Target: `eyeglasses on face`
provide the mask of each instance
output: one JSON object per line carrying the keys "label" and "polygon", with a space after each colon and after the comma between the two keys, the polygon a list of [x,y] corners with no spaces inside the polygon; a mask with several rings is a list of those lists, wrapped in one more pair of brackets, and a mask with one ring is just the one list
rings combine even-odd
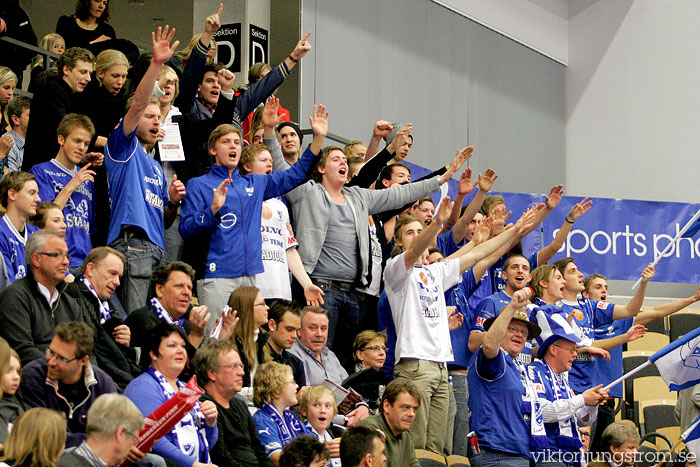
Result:
{"label": "eyeglasses on face", "polygon": [[375,346],[363,347],[358,350],[362,351],[368,350],[377,351],[387,351],[388,349],[388,347],[381,345],[383,346]]}
{"label": "eyeglasses on face", "polygon": [[550,344],[556,347],[561,348],[573,354],[577,352],[576,350],[576,346],[570,347],[566,347],[556,344]]}
{"label": "eyeglasses on face", "polygon": [[66,260],[70,261],[71,257],[71,255],[66,253],[67,254],[52,252],[54,253],[42,252],[36,252],[35,254],[41,255],[53,258],[58,258],[62,261],[65,256]]}
{"label": "eyeglasses on face", "polygon": [[62,356],[57,354],[49,348],[47,348],[46,352],[46,356],[47,360],[53,358],[60,363],[65,364],[69,363],[78,359],[78,357],[72,358],[73,359],[68,359]]}

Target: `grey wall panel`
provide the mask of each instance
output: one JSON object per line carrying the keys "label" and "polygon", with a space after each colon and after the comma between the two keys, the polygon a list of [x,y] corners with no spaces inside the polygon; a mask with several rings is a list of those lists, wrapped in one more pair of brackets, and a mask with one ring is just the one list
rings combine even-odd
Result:
{"label": "grey wall panel", "polygon": [[[471,164],[477,171],[492,166],[500,173],[498,190],[545,193],[551,185],[564,180],[564,67],[539,54],[428,0],[345,1],[341,0],[302,0],[302,31],[314,30],[312,55],[302,62],[302,115],[309,115],[314,102],[327,105],[331,113],[331,131],[346,138],[368,140],[374,120],[381,119],[415,123],[415,145],[409,157],[411,161],[429,167],[437,167],[448,162],[457,148],[472,143],[478,148]],[[308,127],[305,116],[301,123]]]}

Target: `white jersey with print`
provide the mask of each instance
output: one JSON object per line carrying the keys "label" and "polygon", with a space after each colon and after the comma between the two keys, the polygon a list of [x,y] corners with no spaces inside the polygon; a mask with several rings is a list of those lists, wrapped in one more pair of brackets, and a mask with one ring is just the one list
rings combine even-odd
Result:
{"label": "white jersey with print", "polygon": [[407,270],[403,253],[390,259],[387,263],[384,274],[385,289],[391,307],[397,335],[395,355],[397,363],[401,358],[412,358],[440,362],[452,361],[453,357],[444,292],[461,281],[459,258],[424,266],[415,266]]}
{"label": "white jersey with print", "polygon": [[278,198],[272,198],[263,202],[261,226],[262,244],[262,257],[264,272],[256,275],[255,280],[256,285],[265,299],[279,298],[288,300],[292,299],[291,289],[286,250],[298,246],[290,222],[287,206]]}

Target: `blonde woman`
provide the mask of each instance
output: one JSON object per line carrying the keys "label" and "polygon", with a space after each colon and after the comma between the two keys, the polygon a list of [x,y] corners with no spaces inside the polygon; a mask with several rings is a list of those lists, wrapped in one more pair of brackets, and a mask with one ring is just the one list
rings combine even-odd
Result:
{"label": "blonde woman", "polygon": [[4,448],[4,453],[0,467],[55,467],[59,457],[64,448],[66,435],[66,420],[61,413],[45,408],[34,408],[21,415],[15,422],[12,431]]}
{"label": "blonde woman", "polygon": [[233,337],[243,364],[245,374],[243,378],[244,395],[250,395],[252,382],[259,363],[264,361],[263,350],[269,336],[266,332],[260,330],[260,326],[268,322],[268,307],[258,288],[251,286],[243,286],[235,290],[230,296],[228,303],[229,309],[238,311],[239,322],[235,327]]}

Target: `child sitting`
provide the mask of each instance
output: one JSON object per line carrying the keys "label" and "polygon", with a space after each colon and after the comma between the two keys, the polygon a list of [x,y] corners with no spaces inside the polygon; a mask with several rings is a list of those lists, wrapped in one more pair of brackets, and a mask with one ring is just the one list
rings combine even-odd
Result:
{"label": "child sitting", "polygon": [[332,422],[333,418],[337,413],[337,404],[335,396],[333,392],[329,387],[322,385],[318,385],[307,388],[303,393],[300,403],[301,414],[306,418],[305,425],[308,431],[317,437],[320,441],[324,443],[330,454],[330,459],[326,462],[327,467],[340,467],[340,435],[343,433],[332,433]]}

